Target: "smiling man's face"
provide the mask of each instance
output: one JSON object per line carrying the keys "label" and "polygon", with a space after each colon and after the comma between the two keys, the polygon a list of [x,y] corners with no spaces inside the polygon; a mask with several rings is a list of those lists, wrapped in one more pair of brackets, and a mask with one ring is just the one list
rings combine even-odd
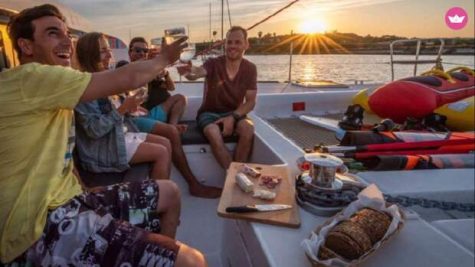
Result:
{"label": "smiling man's face", "polygon": [[69,31],[65,23],[57,17],[51,16],[45,16],[32,21],[34,29],[33,40],[28,40],[30,49],[24,53],[31,61],[49,65],[71,66],[72,47],[72,43]]}
{"label": "smiling man's face", "polygon": [[226,37],[225,44],[225,48],[226,56],[228,60],[238,60],[242,59],[243,56],[245,51],[248,47],[248,42],[245,37],[243,32],[238,30],[228,32]]}

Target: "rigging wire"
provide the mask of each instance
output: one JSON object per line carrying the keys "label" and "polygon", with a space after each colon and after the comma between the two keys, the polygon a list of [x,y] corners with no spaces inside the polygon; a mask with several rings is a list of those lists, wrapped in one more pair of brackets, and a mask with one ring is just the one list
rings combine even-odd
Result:
{"label": "rigging wire", "polygon": [[[261,24],[280,13],[285,10],[289,8],[296,3],[300,1],[301,0],[294,0],[282,8],[281,8],[272,14],[266,17],[258,22],[247,28],[248,31],[251,30]],[[223,45],[224,41],[225,40],[220,40],[218,41],[217,41],[212,45],[206,49],[205,49],[200,52],[196,53],[196,56],[198,56],[206,54],[210,52],[211,50]],[[229,13],[229,9],[228,7],[228,11]]]}
{"label": "rigging wire", "polygon": [[226,0],[228,15],[229,22],[229,26],[230,28],[232,27],[231,16],[229,5],[229,1],[227,0]]}
{"label": "rigging wire", "polygon": [[287,5],[275,12],[269,16],[258,22],[246,29],[249,30],[250,30],[256,27],[266,21],[278,14],[286,9],[290,7],[299,1],[300,0],[295,0],[293,1]]}

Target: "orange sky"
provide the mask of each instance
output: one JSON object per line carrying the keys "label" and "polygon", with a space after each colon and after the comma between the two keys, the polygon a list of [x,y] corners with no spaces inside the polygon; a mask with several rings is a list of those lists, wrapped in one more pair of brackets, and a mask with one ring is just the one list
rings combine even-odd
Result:
{"label": "orange sky", "polygon": [[[250,32],[250,36],[256,36],[258,31],[280,34],[288,34],[292,30],[299,33],[299,25],[304,21],[312,19],[320,19],[326,26],[328,31],[351,32],[361,35],[396,35],[404,37],[474,37],[474,0],[468,0],[318,0],[300,0],[298,3],[276,16]],[[143,36],[148,39],[161,36],[166,28],[184,26],[189,28],[191,40],[197,42],[209,39],[209,6],[211,2],[211,28],[218,31],[217,37],[220,37],[220,12],[221,5],[219,0],[133,0],[57,0],[73,9],[90,20],[96,30],[105,32],[117,36],[127,42],[132,36]],[[248,27],[291,2],[289,0],[228,0],[230,8],[232,24]],[[463,8],[468,12],[469,22],[464,29],[456,31],[450,29],[445,25],[444,16],[447,10],[455,5]],[[225,29],[229,27],[229,21],[225,10]]]}
{"label": "orange sky", "polygon": [[[376,1],[371,1],[373,5],[351,7],[339,6],[336,3],[334,6],[320,7],[318,3],[310,4],[305,8],[301,6],[262,26],[260,30],[264,32],[290,32],[292,29],[297,32],[302,21],[315,19],[321,21],[326,25],[327,31],[352,32],[361,35],[365,35],[369,34],[377,36],[386,35],[396,35],[406,37],[474,37],[474,0],[449,1],[445,0],[414,0],[412,1],[386,1],[386,3],[376,3]],[[466,27],[461,30],[453,30],[447,27],[444,18],[445,12],[453,6],[458,6],[464,8],[467,12],[469,16],[469,21]]]}

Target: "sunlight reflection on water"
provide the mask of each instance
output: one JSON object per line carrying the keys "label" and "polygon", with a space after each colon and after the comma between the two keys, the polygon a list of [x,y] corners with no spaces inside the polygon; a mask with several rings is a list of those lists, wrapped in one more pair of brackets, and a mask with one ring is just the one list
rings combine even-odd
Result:
{"label": "sunlight reflection on water", "polygon": [[[324,80],[332,80],[344,83],[351,83],[355,80],[363,80],[366,82],[379,83],[391,81],[391,73],[388,55],[294,55],[292,67],[292,80],[302,79],[303,80],[311,80],[315,79]],[[288,79],[289,57],[285,55],[275,55],[271,56],[245,56],[258,66],[258,80],[269,80],[284,81]],[[455,63],[474,68],[474,57],[468,56],[444,56],[442,62]],[[412,76],[414,68],[414,65],[394,65],[396,79]],[[426,71],[430,69],[433,65],[418,65],[418,74]],[[456,66],[451,64],[444,64],[444,68],[447,70]],[[399,56],[399,59],[413,59],[413,56]],[[435,58],[430,56],[421,56],[420,59],[430,59]]]}
{"label": "sunlight reflection on water", "polygon": [[[389,55],[356,55],[346,54],[324,55],[294,55],[292,67],[292,80],[331,80],[342,83],[352,83],[356,80],[360,81],[362,80],[366,83],[383,83],[391,81],[390,59]],[[257,67],[259,81],[287,81],[289,69],[289,55],[246,55],[245,57],[254,63]],[[460,65],[475,68],[474,56],[442,56],[443,62],[459,64],[444,64],[444,68],[447,70]],[[395,71],[395,79],[405,78],[413,75],[414,65],[394,65]],[[433,65],[418,65],[418,74],[429,70]],[[179,80],[179,76],[174,67],[168,69],[174,80]],[[412,60],[415,56],[403,55],[399,55],[395,60]],[[434,59],[436,56],[420,56],[420,60],[427,59]],[[201,60],[193,60],[193,65],[202,65]],[[126,52],[122,57],[127,58]]]}

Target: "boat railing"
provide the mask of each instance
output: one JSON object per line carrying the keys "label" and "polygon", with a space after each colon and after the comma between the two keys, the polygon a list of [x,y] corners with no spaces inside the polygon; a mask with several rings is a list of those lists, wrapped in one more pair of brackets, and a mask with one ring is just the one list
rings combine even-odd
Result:
{"label": "boat railing", "polygon": [[[435,64],[436,67],[441,67],[442,58],[441,58],[443,50],[445,43],[443,39],[404,39],[402,40],[396,40],[390,43],[390,54],[391,76],[391,80],[394,81],[394,64],[414,64],[414,70],[413,75],[416,76],[417,74],[417,70],[418,64]],[[415,60],[394,60],[394,49],[395,45],[400,44],[407,44],[410,43],[416,43]],[[431,41],[439,40],[439,45],[437,55],[435,59],[424,60],[420,60],[419,57],[422,43]]]}

